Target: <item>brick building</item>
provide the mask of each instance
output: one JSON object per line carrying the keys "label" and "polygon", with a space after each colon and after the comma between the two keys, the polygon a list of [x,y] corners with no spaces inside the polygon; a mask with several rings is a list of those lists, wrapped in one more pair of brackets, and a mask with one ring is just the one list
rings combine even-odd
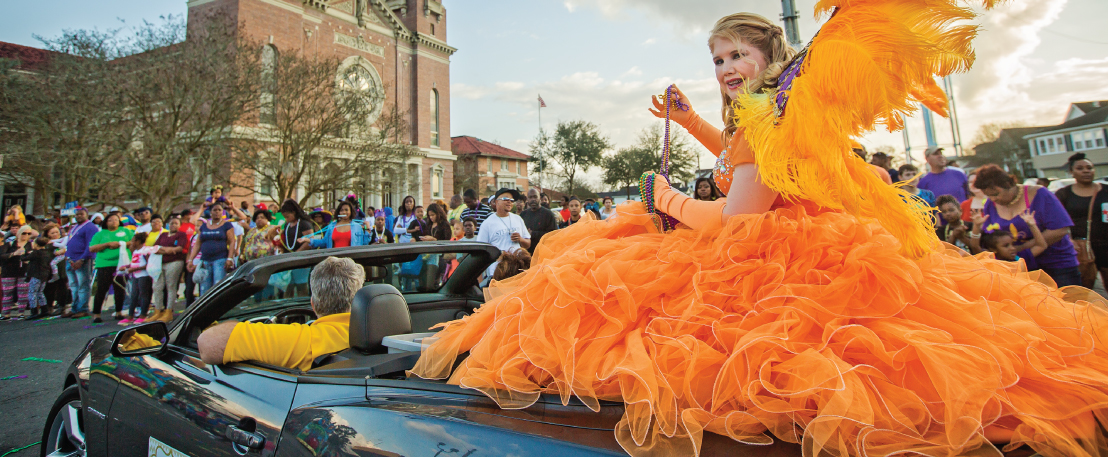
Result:
{"label": "brick building", "polygon": [[[251,38],[266,44],[260,51],[266,56],[295,48],[306,55],[340,58],[343,62],[336,75],[336,83],[353,81],[371,91],[379,91],[380,107],[395,103],[410,116],[409,141],[420,148],[419,156],[380,172],[381,192],[376,195],[362,195],[364,204],[377,207],[398,205],[405,195],[412,195],[426,206],[432,199],[449,198],[453,193],[453,173],[455,157],[449,150],[450,126],[449,58],[457,50],[446,43],[446,11],[438,0],[190,0],[188,4],[190,29],[211,17],[229,17],[243,26],[243,31]],[[254,193],[247,189],[231,189],[229,193],[237,201],[246,196],[260,202],[263,183],[256,179]],[[309,205],[331,205],[338,194],[313,197]],[[379,114],[382,108],[375,108],[374,115]]]}
{"label": "brick building", "polygon": [[528,168],[529,155],[470,136],[459,136],[451,138],[451,149],[456,158],[454,174],[454,188],[459,194],[466,188],[472,188],[485,197],[500,188],[511,188],[525,192],[529,189]]}

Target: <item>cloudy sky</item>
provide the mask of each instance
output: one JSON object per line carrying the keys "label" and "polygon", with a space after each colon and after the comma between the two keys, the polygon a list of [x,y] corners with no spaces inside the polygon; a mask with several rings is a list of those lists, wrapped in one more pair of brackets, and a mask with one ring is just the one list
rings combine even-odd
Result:
{"label": "cloudy sky", "polygon": [[[585,119],[599,124],[618,147],[631,144],[639,131],[657,121],[646,111],[650,94],[659,93],[670,83],[679,84],[705,118],[719,126],[719,94],[706,44],[706,31],[720,16],[739,11],[752,11],[774,19],[780,16],[778,0],[707,1],[637,0],[486,0],[476,1],[446,0],[449,43],[459,49],[452,59],[451,135],[471,135],[525,152],[539,125],[536,97],[541,94],[549,107],[542,109],[542,124],[549,129],[559,120]],[[978,18],[983,29],[976,43],[978,59],[972,71],[953,77],[964,142],[971,141],[979,125],[992,122],[1023,122],[1041,126],[1059,123],[1069,102],[1108,98],[1108,30],[1102,23],[1108,15],[1108,0],[1009,0],[1005,5]],[[53,36],[67,28],[109,28],[169,14],[184,14],[185,0],[43,0],[39,2],[1,1],[0,40],[36,46],[34,35]],[[812,13],[815,0],[796,0],[802,16],[800,28],[806,42],[820,25]],[[888,145],[904,151],[902,135],[877,132],[863,139],[868,146]],[[919,154],[925,144],[919,119],[908,127],[914,153]],[[950,142],[949,123],[936,117],[941,142]],[[709,167],[710,156],[704,152],[701,166]]]}

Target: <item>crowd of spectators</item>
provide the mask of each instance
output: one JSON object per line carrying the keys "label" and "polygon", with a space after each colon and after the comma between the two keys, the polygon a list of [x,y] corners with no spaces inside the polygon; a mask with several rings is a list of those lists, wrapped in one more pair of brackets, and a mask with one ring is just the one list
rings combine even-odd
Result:
{"label": "crowd of spectators", "polygon": [[[112,317],[124,325],[152,320],[171,321],[180,293],[188,306],[241,264],[272,255],[314,249],[383,244],[457,240],[491,243],[505,254],[487,270],[483,282],[505,279],[529,267],[530,259],[545,235],[585,220],[608,220],[620,213],[610,196],[597,200],[566,195],[554,209],[549,196],[534,187],[525,193],[505,188],[488,197],[470,188],[446,201],[434,201],[425,208],[407,195],[395,209],[366,207],[352,194],[328,208],[314,208],[310,213],[293,200],[284,200],[275,212],[263,205],[232,204],[217,185],[200,205],[164,217],[143,206],[128,213],[117,207],[94,213],[77,207],[72,217],[49,219],[28,217],[18,205],[9,208],[0,224],[5,239],[0,246],[0,306],[3,320],[60,316],[77,318],[89,316],[99,323],[110,294]],[[976,255],[987,251],[1000,260],[1022,261],[1028,270],[1044,270],[1059,286],[1080,285],[1091,288],[1098,277],[1108,280],[1108,188],[1096,182],[1096,168],[1082,153],[1072,155],[1067,166],[1075,182],[1054,192],[1048,191],[1049,180],[1024,185],[997,165],[985,165],[969,172],[950,165],[939,147],[926,150],[926,170],[907,164],[894,169],[887,155],[878,152],[869,159],[878,176],[903,188],[910,197],[936,209],[936,237]],[[696,200],[715,200],[724,197],[711,178],[701,177],[689,189]],[[288,290],[308,291],[308,271],[291,273]],[[854,151],[865,160],[866,154],[860,147]]]}
{"label": "crowd of spectators", "polygon": [[[285,200],[275,211],[263,204],[251,205],[241,200],[237,206],[224,196],[222,186],[215,186],[201,204],[163,217],[145,206],[128,212],[121,208],[107,208],[97,213],[78,206],[68,218],[28,218],[17,205],[8,210],[1,225],[5,240],[0,246],[0,319],[33,319],[51,316],[82,318],[87,316],[100,323],[106,310],[122,325],[155,320],[170,321],[174,316],[174,306],[182,297],[187,307],[243,263],[273,255],[307,250],[381,244],[461,240],[489,243],[503,250],[507,262],[491,265],[482,281],[486,284],[493,279],[505,279],[527,268],[538,241],[546,234],[585,218],[604,219],[617,216],[611,198],[602,200],[603,208],[593,200],[567,197],[560,212],[551,210],[548,196],[532,188],[525,196],[516,190],[504,189],[484,198],[471,188],[447,201],[436,201],[423,208],[411,195],[403,198],[398,209],[363,207],[357,197],[351,194],[331,207],[306,210],[293,200]],[[287,291],[303,294],[308,290],[308,271],[291,271]]]}

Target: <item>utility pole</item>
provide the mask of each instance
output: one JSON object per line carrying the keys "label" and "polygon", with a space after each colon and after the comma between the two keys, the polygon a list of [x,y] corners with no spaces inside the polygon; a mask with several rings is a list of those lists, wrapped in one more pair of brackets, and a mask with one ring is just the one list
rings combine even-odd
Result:
{"label": "utility pole", "polygon": [[949,119],[953,141],[953,147],[955,150],[955,155],[959,157],[964,154],[960,129],[960,123],[954,98],[953,84],[950,75],[943,77],[943,88],[947,96],[948,102]]}
{"label": "utility pole", "polygon": [[799,32],[798,21],[799,15],[798,15],[794,0],[781,0],[783,12],[781,16],[784,23],[785,35],[790,45],[798,49],[802,46]]}

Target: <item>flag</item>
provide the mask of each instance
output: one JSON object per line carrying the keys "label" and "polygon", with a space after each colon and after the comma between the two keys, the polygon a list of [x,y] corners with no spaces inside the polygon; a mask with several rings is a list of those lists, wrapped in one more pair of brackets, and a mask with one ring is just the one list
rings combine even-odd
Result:
{"label": "flag", "polygon": [[544,107],[548,107],[547,106],[541,96],[540,94],[538,97],[538,103],[539,101],[540,108]]}

